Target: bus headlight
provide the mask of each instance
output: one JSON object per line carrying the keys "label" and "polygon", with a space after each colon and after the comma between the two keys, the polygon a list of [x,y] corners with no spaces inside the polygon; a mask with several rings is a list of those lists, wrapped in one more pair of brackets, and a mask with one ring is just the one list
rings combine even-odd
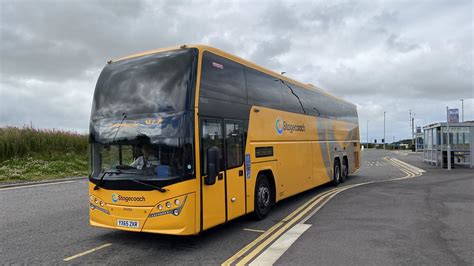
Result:
{"label": "bus headlight", "polygon": [[[181,196],[165,200],[165,201],[160,202],[155,206],[158,210],[158,212],[150,213],[148,217],[151,218],[166,215],[171,214],[175,216],[178,216],[182,211],[186,202],[187,196],[188,195],[184,195],[182,196]],[[163,207],[165,206],[166,208]]]}
{"label": "bus headlight", "polygon": [[89,201],[90,209],[91,211],[96,210],[98,210],[108,215],[110,215],[110,213],[107,208],[106,206],[105,208],[105,202],[98,198],[92,195],[90,195],[90,203]]}

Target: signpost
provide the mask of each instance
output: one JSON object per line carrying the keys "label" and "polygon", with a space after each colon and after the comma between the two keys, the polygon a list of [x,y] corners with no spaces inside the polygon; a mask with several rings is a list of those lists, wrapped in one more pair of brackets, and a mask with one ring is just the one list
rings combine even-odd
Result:
{"label": "signpost", "polygon": [[418,143],[419,136],[421,132],[421,126],[416,126],[415,142],[415,152],[418,152],[418,148],[419,142]]}

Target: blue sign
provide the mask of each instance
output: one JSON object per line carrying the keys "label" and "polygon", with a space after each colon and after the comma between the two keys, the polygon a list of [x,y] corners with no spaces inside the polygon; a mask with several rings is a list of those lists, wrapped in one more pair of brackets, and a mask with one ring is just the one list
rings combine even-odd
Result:
{"label": "blue sign", "polygon": [[245,157],[245,162],[246,174],[246,178],[249,179],[250,179],[251,175],[251,167],[250,154],[246,154]]}
{"label": "blue sign", "polygon": [[448,114],[449,119],[449,123],[459,123],[459,109],[455,108],[457,109],[449,109]]}

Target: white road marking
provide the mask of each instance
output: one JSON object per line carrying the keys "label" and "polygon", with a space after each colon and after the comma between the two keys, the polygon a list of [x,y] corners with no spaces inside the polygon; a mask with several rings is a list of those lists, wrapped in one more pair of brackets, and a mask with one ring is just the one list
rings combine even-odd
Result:
{"label": "white road marking", "polygon": [[266,231],[264,230],[253,229],[245,228],[242,230],[253,232],[263,233]]}
{"label": "white road marking", "polygon": [[282,235],[268,248],[255,259],[250,265],[254,266],[255,265],[271,265],[277,261],[286,251],[311,225],[309,224],[298,223]]}
{"label": "white road marking", "polygon": [[102,245],[92,249],[86,251],[69,257],[64,259],[64,261],[69,261],[77,258],[91,253],[99,250],[110,246],[112,245],[111,243],[107,243],[107,244]]}
{"label": "white road marking", "polygon": [[413,172],[418,173],[422,173],[426,172],[422,169],[407,163],[402,161],[395,158],[391,158],[392,161],[396,163],[400,164],[406,168],[407,168]]}
{"label": "white road marking", "polygon": [[41,186],[51,185],[60,184],[75,182],[80,181],[78,180],[68,180],[70,181],[65,181],[55,182],[39,184],[26,185],[13,187],[1,188],[0,191],[9,190],[18,189],[34,187]]}

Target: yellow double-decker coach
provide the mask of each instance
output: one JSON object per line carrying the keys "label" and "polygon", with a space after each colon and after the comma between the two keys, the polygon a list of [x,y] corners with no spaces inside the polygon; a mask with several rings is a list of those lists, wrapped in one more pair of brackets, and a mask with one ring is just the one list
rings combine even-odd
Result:
{"label": "yellow double-decker coach", "polygon": [[199,45],[190,45],[146,52],[108,62],[98,80],[95,90],[90,122],[91,172],[89,179],[90,211],[90,222],[93,226],[164,234],[191,235],[249,213],[254,213],[258,219],[266,218],[272,205],[283,199],[328,182],[338,184],[359,168],[359,132],[356,106],[310,85],[303,84],[211,47]]}

